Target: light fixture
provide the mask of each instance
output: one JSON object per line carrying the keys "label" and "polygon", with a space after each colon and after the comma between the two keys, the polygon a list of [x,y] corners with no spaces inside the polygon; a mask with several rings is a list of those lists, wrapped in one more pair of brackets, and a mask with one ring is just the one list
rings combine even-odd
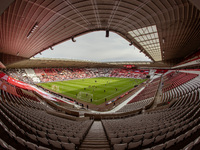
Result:
{"label": "light fixture", "polygon": [[42,55],[41,51],[39,54]]}
{"label": "light fixture", "polygon": [[109,30],[106,30],[106,37],[109,37]]}
{"label": "light fixture", "polygon": [[133,45],[133,42],[131,40],[131,44],[130,42],[129,46]]}
{"label": "light fixture", "polygon": [[17,56],[19,56],[19,52],[17,52]]}
{"label": "light fixture", "polygon": [[74,36],[71,38],[73,42],[76,42],[76,39],[75,41]]}
{"label": "light fixture", "polygon": [[53,50],[52,46],[48,47],[52,50]]}
{"label": "light fixture", "polygon": [[163,37],[162,41],[164,45],[165,42],[165,39]]}
{"label": "light fixture", "polygon": [[37,21],[31,29],[27,36],[27,38],[31,38],[30,37],[33,33],[38,27],[38,24]]}

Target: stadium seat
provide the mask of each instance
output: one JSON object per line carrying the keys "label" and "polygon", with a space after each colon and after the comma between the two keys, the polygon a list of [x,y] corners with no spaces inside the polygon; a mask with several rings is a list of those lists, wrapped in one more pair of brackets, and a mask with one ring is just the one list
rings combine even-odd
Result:
{"label": "stadium seat", "polygon": [[175,131],[175,136],[179,135],[181,133],[182,129],[183,128],[177,128]]}
{"label": "stadium seat", "polygon": [[2,148],[7,149],[8,149],[8,147],[7,143],[5,143],[1,138],[0,140],[0,144]]}
{"label": "stadium seat", "polygon": [[48,134],[48,136],[47,134],[48,138],[55,141],[59,139],[58,138],[56,134]]}
{"label": "stadium seat", "polygon": [[74,135],[74,133],[72,132],[65,132],[65,136],[69,137],[73,137]]}
{"label": "stadium seat", "polygon": [[45,146],[49,146],[49,142],[46,138],[42,137],[37,137],[39,143]]}
{"label": "stadium seat", "polygon": [[60,136],[64,136],[64,133],[61,131],[56,131],[56,134]]}
{"label": "stadium seat", "polygon": [[37,150],[38,146],[35,144],[27,141],[25,144],[27,148],[33,150]]}
{"label": "stadium seat", "polygon": [[68,137],[62,136],[58,136],[59,141],[61,142],[68,143],[69,141]]}
{"label": "stadium seat", "polygon": [[167,139],[171,139],[173,136],[175,132],[173,131],[171,131],[167,133],[165,138]]}
{"label": "stadium seat", "polygon": [[141,147],[142,141],[141,140],[137,142],[131,142],[128,144],[128,148],[129,150],[134,149],[139,149],[137,148]]}
{"label": "stadium seat", "polygon": [[79,144],[80,146],[80,138],[77,138],[69,137],[69,141],[72,143],[73,143],[78,146]]}
{"label": "stadium seat", "polygon": [[137,142],[143,139],[143,135],[137,135],[133,136],[133,142]]}
{"label": "stadium seat", "polygon": [[158,131],[154,131],[153,134],[154,137],[159,136],[161,132],[159,129]]}
{"label": "stadium seat", "polygon": [[50,149],[42,146],[38,146],[37,149],[38,150],[50,150]]}
{"label": "stadium seat", "polygon": [[81,141],[83,138],[83,133],[74,133],[74,137],[80,138]]}
{"label": "stadium seat", "polygon": [[198,145],[200,142],[200,135],[196,140],[195,138],[194,145]]}
{"label": "stadium seat", "polygon": [[175,145],[177,139],[173,139],[171,140],[170,140],[165,143],[166,145],[165,149],[167,149],[174,145]]}
{"label": "stadium seat", "polygon": [[163,141],[164,141],[166,135],[165,134],[163,135],[159,135],[156,137],[155,138],[155,143],[159,143]]}
{"label": "stadium seat", "polygon": [[192,129],[188,131],[185,133],[185,139],[189,137],[193,134],[193,130]]}
{"label": "stadium seat", "polygon": [[142,145],[142,147],[146,147],[150,145],[153,145],[155,138],[154,137],[150,139],[144,139]]}
{"label": "stadium seat", "polygon": [[47,133],[50,134],[56,134],[55,131],[56,130],[48,129],[47,128]]}
{"label": "stadium seat", "polygon": [[75,150],[76,148],[74,143],[65,143],[61,142],[61,144],[64,150]]}
{"label": "stadium seat", "polygon": [[[128,136],[135,136],[136,134],[136,132],[134,131],[130,132],[128,132]],[[117,136],[116,135],[116,137],[117,137]]]}
{"label": "stadium seat", "polygon": [[160,144],[158,145],[157,145],[151,148],[151,150],[163,150],[165,148],[165,144]]}
{"label": "stadium seat", "polygon": [[161,135],[166,134],[168,132],[168,128],[164,128],[166,129],[159,130],[161,131]]}
{"label": "stadium seat", "polygon": [[143,130],[139,130],[135,132],[137,133],[135,134],[140,135],[142,134],[146,131]]}
{"label": "stadium seat", "polygon": [[185,134],[182,134],[176,138],[176,143],[178,143],[184,140],[186,136]]}
{"label": "stadium seat", "polygon": [[118,137],[126,137],[127,135],[128,134],[124,132],[120,132],[119,134],[118,132]]}
{"label": "stadium seat", "polygon": [[37,135],[41,137],[46,138],[46,132],[37,130]]}
{"label": "stadium seat", "polygon": [[145,133],[150,133],[154,130],[151,128],[147,128],[145,131]]}
{"label": "stadium seat", "polygon": [[27,136],[31,141],[36,142],[38,141],[36,136],[34,134],[26,133]]}
{"label": "stadium seat", "polygon": [[15,137],[15,140],[22,145],[25,146],[25,143],[26,141],[20,137]]}
{"label": "stadium seat", "polygon": [[110,143],[112,145],[116,144],[120,144],[122,140],[122,138],[120,137],[118,138],[111,138]]}
{"label": "stadium seat", "polygon": [[124,144],[114,144],[113,147],[114,150],[126,150],[127,146],[127,143],[122,143]]}
{"label": "stadium seat", "polygon": [[182,150],[192,150],[194,146],[194,142],[192,142],[190,143],[183,148]]}
{"label": "stadium seat", "polygon": [[50,146],[51,144],[52,149],[62,149],[61,143],[59,141],[49,140],[48,139]]}
{"label": "stadium seat", "polygon": [[131,142],[133,138],[132,137],[132,136],[128,137],[123,137],[122,139],[122,143],[127,143]]}
{"label": "stadium seat", "polygon": [[153,134],[154,133],[146,133],[143,135],[144,139],[148,139],[152,138]]}

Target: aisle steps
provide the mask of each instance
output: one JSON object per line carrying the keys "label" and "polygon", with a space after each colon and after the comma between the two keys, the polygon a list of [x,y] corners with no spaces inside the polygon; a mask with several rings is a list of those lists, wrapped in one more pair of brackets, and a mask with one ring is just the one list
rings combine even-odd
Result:
{"label": "aisle steps", "polygon": [[79,146],[79,150],[110,150],[110,146],[106,136],[101,121],[94,121],[94,122],[85,138],[82,143],[80,147]]}

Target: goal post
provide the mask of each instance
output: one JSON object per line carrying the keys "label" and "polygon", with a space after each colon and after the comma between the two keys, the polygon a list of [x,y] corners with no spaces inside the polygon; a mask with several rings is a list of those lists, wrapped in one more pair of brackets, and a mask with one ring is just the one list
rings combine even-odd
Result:
{"label": "goal post", "polygon": [[84,100],[82,101],[90,102],[91,100],[92,98],[93,100],[93,94],[86,92],[79,92],[77,95],[77,99]]}
{"label": "goal post", "polygon": [[55,85],[52,85],[51,88],[53,91],[59,91],[59,86]]}

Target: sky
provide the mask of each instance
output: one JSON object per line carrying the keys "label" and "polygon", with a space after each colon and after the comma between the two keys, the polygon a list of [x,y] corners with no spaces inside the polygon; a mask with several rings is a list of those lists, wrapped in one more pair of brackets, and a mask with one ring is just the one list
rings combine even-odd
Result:
{"label": "sky", "polygon": [[77,41],[75,42],[71,42],[73,41],[69,40],[53,47],[53,50],[48,49],[44,51],[40,54],[36,55],[35,58],[60,58],[65,59],[82,60],[100,62],[105,62],[126,61],[152,61],[142,53],[141,54],[137,48],[133,46],[129,46],[129,42],[127,41],[123,38],[115,33],[111,32],[109,33],[109,37],[105,37],[105,31],[97,31],[99,32],[94,32],[90,33],[77,37],[73,38]]}

